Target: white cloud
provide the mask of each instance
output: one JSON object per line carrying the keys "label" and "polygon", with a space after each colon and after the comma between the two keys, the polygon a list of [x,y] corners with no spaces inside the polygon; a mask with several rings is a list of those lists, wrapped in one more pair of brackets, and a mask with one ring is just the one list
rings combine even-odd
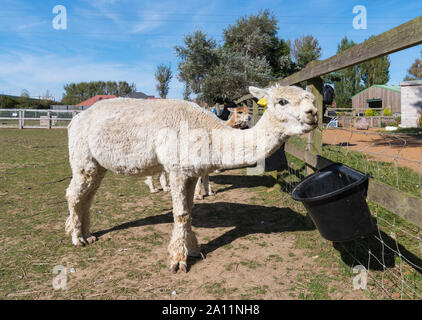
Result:
{"label": "white cloud", "polygon": [[125,64],[109,62],[98,62],[92,59],[84,57],[63,57],[52,54],[42,56],[19,52],[12,52],[12,53],[0,55],[0,93],[5,93],[15,95],[19,95],[23,89],[27,89],[32,96],[41,95],[48,89],[54,95],[56,99],[61,99],[63,91],[63,86],[67,83],[73,82],[103,80],[127,81],[136,83],[137,89],[148,94],[156,95],[155,90],[154,66],[142,62],[131,64]]}
{"label": "white cloud", "polygon": [[46,21],[39,21],[37,22],[30,23],[19,25],[20,26],[16,27],[16,31],[20,31],[25,30],[32,29],[36,27],[41,25],[46,24]]}

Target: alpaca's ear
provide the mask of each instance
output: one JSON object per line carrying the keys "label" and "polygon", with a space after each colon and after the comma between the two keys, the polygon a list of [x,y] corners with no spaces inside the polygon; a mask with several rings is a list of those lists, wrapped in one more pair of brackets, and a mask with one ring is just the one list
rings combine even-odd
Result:
{"label": "alpaca's ear", "polygon": [[266,89],[256,88],[258,87],[249,86],[249,92],[255,97],[259,99],[263,99],[262,98],[269,95],[267,90]]}
{"label": "alpaca's ear", "polygon": [[235,112],[236,110],[236,108],[226,108],[231,112]]}

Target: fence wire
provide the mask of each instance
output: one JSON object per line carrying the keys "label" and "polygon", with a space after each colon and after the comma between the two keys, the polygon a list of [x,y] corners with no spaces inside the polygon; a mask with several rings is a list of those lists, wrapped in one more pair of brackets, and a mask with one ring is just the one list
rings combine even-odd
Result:
{"label": "fence wire", "polygon": [[[339,243],[333,243],[334,248],[340,252],[341,260],[352,269],[359,265],[365,267],[367,275],[367,290],[372,293],[374,298],[399,299],[422,299],[422,233],[421,228],[403,219],[372,201],[368,202],[377,229],[374,233],[357,240]],[[370,175],[374,179],[415,196],[422,197],[422,132],[405,133],[381,132],[381,129],[359,130],[344,128],[330,128],[323,130],[323,141],[322,156],[336,162],[340,162]],[[296,183],[305,177],[303,166],[298,168],[291,159],[287,175],[295,177],[286,184],[285,192],[291,192]],[[306,145],[306,136],[299,139],[293,139],[293,143]]]}

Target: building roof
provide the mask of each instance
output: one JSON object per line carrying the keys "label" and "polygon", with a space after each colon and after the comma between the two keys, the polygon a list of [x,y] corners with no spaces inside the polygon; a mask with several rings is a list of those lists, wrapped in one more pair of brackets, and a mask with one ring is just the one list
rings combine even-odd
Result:
{"label": "building roof", "polygon": [[389,90],[400,93],[401,91],[401,86],[397,85],[383,85],[375,84],[370,87],[363,90],[353,96],[352,97],[352,98],[359,95],[364,92],[370,89],[370,88],[377,87],[384,89]]}
{"label": "building roof", "polygon": [[154,98],[154,96],[151,96],[146,94],[142,92],[132,92],[125,96],[129,98],[143,99]]}
{"label": "building roof", "polygon": [[82,103],[77,104],[77,106],[91,106],[98,101],[106,99],[115,98],[117,97],[114,95],[97,95],[95,96],[90,98],[86,100],[81,102]]}

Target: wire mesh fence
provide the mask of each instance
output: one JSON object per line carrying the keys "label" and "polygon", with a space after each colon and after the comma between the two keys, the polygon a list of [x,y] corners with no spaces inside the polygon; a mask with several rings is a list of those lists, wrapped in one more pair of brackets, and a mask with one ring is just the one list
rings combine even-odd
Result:
{"label": "wire mesh fence", "polygon": [[[353,271],[364,270],[367,281],[366,289],[373,294],[375,298],[398,299],[422,299],[422,233],[420,225],[416,225],[398,216],[387,208],[383,207],[373,201],[367,201],[377,230],[373,233],[355,241],[333,243],[334,248],[340,253],[341,260]],[[371,178],[415,197],[422,198],[422,130],[414,129],[404,133],[397,133],[385,132],[378,128],[371,128],[367,130],[358,130],[351,128],[335,128],[327,127],[323,132],[323,144],[321,156],[335,162],[339,162],[371,175]],[[289,165],[288,174],[284,176],[286,182],[285,191],[290,192],[298,182],[306,176],[306,167],[304,163],[289,155]],[[309,140],[305,137],[291,138],[290,143],[306,149]]]}

